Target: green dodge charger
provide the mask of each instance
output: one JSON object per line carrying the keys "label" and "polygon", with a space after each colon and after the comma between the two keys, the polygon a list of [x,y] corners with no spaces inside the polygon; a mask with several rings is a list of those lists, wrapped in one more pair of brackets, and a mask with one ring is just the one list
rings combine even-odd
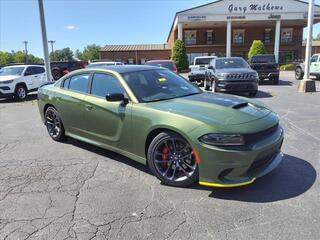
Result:
{"label": "green dodge charger", "polygon": [[276,114],[262,103],[245,98],[222,94],[204,92],[183,78],[169,70],[150,66],[116,66],[103,69],[88,69],[75,71],[65,76],[57,82],[41,87],[38,92],[38,104],[41,116],[51,138],[56,141],[62,141],[68,136],[121,154],[148,166],[154,175],[166,184],[181,187],[188,186],[198,181],[202,185],[216,187],[233,187],[245,185],[254,182],[256,178],[265,175],[278,166],[282,159],[281,147],[283,140],[283,132]]}

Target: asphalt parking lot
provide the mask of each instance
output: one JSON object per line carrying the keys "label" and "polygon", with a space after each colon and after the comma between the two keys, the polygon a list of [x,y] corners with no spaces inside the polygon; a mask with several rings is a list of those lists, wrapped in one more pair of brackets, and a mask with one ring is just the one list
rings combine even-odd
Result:
{"label": "asphalt parking lot", "polygon": [[[49,137],[38,113],[36,95],[30,96],[26,102],[0,101],[0,239],[320,239],[320,192],[318,175],[320,168],[320,93],[297,93],[297,84],[292,72],[282,72],[279,86],[265,84],[259,87],[260,90],[256,98],[272,107],[279,115],[285,130],[285,141],[283,146],[284,160],[275,171],[248,186],[232,189],[207,188],[196,185],[190,188],[176,188],[163,185],[149,173],[147,168],[120,155],[70,139],[65,143],[54,143]],[[320,81],[316,86],[320,91]]]}

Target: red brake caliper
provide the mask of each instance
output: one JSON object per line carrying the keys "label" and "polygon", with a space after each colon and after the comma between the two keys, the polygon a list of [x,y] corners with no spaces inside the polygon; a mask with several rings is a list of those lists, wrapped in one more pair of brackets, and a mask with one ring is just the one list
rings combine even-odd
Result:
{"label": "red brake caliper", "polygon": [[162,165],[165,166],[167,165],[167,162],[169,153],[169,149],[167,145],[163,145],[165,146],[162,148],[162,161],[163,161]]}

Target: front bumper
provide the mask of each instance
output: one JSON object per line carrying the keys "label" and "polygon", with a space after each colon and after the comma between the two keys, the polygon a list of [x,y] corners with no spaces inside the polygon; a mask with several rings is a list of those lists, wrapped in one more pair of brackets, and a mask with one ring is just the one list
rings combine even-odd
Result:
{"label": "front bumper", "polygon": [[189,74],[188,77],[190,81],[203,81],[205,78],[205,74],[200,74],[201,73],[197,74]]}
{"label": "front bumper", "polygon": [[284,137],[282,128],[280,126],[275,132],[263,139],[241,149],[243,147],[233,148],[223,148],[211,146],[200,143],[196,147],[200,160],[199,167],[199,184],[202,185],[214,187],[237,187],[253,183],[257,177],[261,177],[269,173],[279,165],[283,156],[281,149]]}
{"label": "front bumper", "polygon": [[0,86],[0,98],[12,97],[14,94],[14,93],[10,87],[8,86]]}
{"label": "front bumper", "polygon": [[225,92],[254,92],[258,90],[258,81],[243,81],[245,80],[234,81],[218,80],[220,81],[216,81],[215,86],[216,91]]}

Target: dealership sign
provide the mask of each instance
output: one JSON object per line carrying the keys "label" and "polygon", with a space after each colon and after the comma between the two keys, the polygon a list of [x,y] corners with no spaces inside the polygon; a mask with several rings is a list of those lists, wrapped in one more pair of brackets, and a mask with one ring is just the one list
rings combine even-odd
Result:
{"label": "dealership sign", "polygon": [[255,12],[260,13],[274,11],[281,11],[285,8],[281,5],[275,5],[268,3],[264,3],[266,4],[256,4],[240,5],[230,4],[228,7],[229,14],[230,13],[245,13],[250,11],[251,12]]}
{"label": "dealership sign", "polygon": [[188,20],[191,21],[206,21],[206,16],[202,15],[201,16],[195,15],[197,16],[188,16]]}

